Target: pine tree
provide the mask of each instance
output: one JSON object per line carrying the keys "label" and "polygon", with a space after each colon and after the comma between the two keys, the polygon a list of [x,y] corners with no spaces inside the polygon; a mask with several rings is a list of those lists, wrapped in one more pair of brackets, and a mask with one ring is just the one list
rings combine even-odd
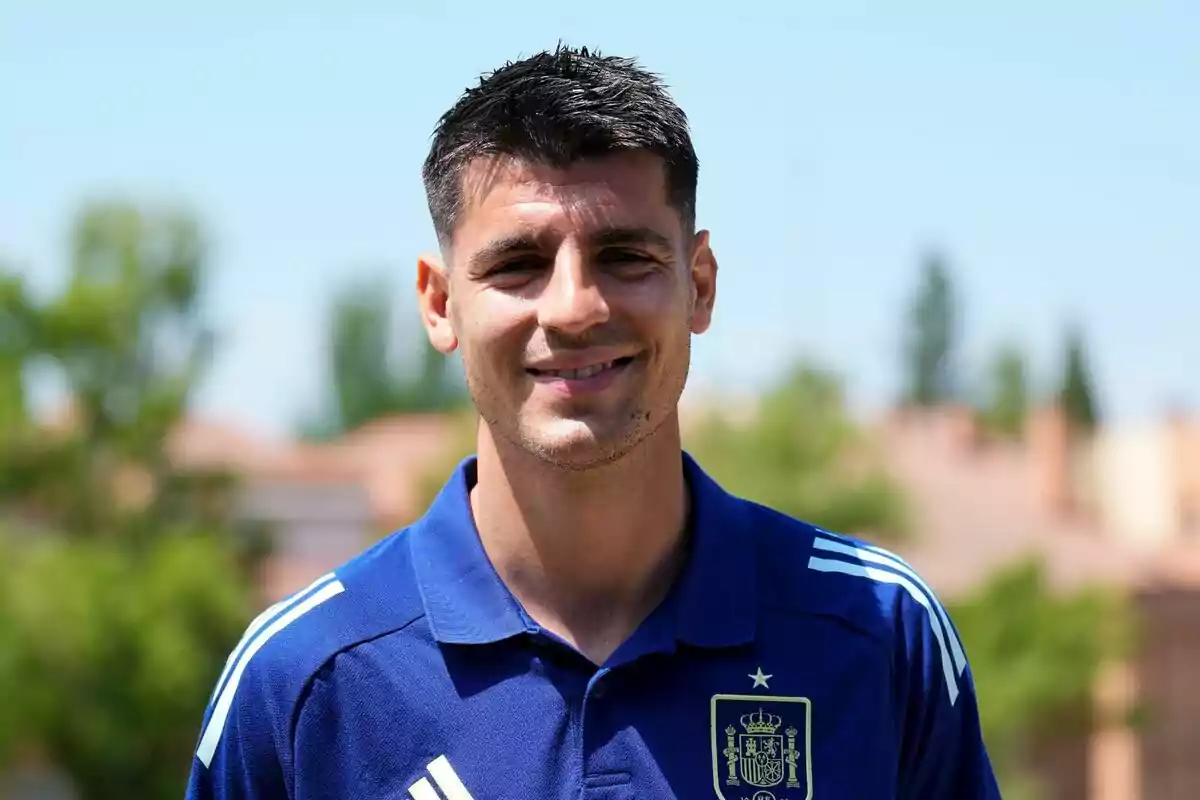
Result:
{"label": "pine tree", "polygon": [[958,334],[958,308],[951,275],[945,260],[934,252],[925,258],[921,283],[908,315],[908,333],[905,343],[906,399],[909,404],[924,407],[935,406],[952,400],[956,394],[955,356]]}
{"label": "pine tree", "polygon": [[1099,421],[1099,414],[1083,335],[1079,327],[1074,325],[1069,328],[1066,336],[1064,372],[1058,398],[1061,406],[1069,422],[1080,432],[1089,432],[1095,429]]}
{"label": "pine tree", "polygon": [[460,410],[466,402],[466,390],[460,374],[450,368],[451,360],[433,348],[422,330],[415,326],[416,352],[398,352],[397,345],[407,344],[394,336],[392,294],[387,283],[376,278],[347,282],[337,293],[330,307],[327,337],[329,387],[317,419],[301,426],[302,436],[319,439],[338,436],[377,418],[393,414],[450,411]]}

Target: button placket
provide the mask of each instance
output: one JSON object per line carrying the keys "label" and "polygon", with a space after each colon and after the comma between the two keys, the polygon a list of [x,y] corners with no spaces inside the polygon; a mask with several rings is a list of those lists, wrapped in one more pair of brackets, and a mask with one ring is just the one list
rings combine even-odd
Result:
{"label": "button placket", "polygon": [[612,669],[602,668],[595,673],[589,681],[583,698],[581,720],[581,739],[583,746],[583,795],[588,798],[603,798],[607,800],[624,800],[632,797],[632,774],[628,771],[629,766],[612,748],[609,710],[613,701],[615,673]]}

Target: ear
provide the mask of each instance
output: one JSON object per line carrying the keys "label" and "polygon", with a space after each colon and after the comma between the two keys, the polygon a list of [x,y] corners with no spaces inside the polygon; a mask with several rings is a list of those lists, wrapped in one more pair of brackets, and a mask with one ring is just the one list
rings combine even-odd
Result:
{"label": "ear", "polygon": [[693,302],[692,333],[701,334],[708,330],[711,324],[716,295],[718,264],[710,245],[710,235],[708,230],[702,230],[695,233],[690,264],[690,275],[692,282]]}
{"label": "ear", "polygon": [[418,258],[416,287],[418,298],[421,320],[431,343],[435,349],[445,355],[452,353],[459,346],[450,313],[450,275],[441,257],[431,254],[423,254]]}

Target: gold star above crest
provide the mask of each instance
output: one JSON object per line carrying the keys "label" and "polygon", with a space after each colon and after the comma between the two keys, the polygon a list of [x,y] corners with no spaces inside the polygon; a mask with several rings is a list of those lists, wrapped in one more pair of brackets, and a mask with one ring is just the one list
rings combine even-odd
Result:
{"label": "gold star above crest", "polygon": [[747,676],[754,681],[752,688],[759,688],[757,687],[769,688],[768,684],[768,680],[774,676],[770,674],[764,674],[760,666],[758,668],[755,674],[750,674]]}

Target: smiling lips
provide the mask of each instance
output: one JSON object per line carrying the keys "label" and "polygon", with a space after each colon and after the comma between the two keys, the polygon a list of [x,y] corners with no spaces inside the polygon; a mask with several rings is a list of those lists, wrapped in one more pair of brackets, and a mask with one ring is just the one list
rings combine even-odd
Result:
{"label": "smiling lips", "polygon": [[598,392],[608,387],[635,359],[631,355],[607,361],[576,367],[560,369],[544,369],[530,368],[526,370],[537,383],[546,385],[566,394],[580,394]]}

